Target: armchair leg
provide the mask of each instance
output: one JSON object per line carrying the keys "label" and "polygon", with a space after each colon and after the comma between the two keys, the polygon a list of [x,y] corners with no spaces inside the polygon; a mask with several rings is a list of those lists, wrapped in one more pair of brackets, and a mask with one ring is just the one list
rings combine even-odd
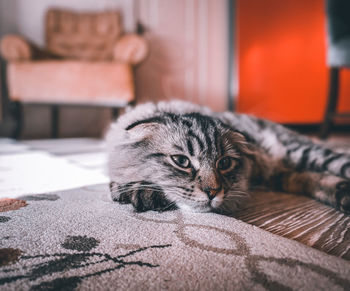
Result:
{"label": "armchair leg", "polygon": [[22,131],[23,125],[23,105],[18,101],[16,101],[12,103],[13,107],[14,119],[15,117],[16,123],[15,128],[13,132],[12,137],[15,139],[19,139]]}
{"label": "armchair leg", "polygon": [[333,118],[336,111],[337,101],[338,103],[339,87],[339,68],[334,67],[330,69],[330,78],[327,105],[322,125],[321,126],[320,137],[321,139],[325,139],[328,135],[333,122]]}
{"label": "armchair leg", "polygon": [[112,119],[115,120],[116,120],[117,116],[118,118],[119,112],[119,108],[113,108],[111,109],[112,115]]}
{"label": "armchair leg", "polygon": [[59,109],[57,105],[53,105],[51,108],[51,137],[54,138],[58,138],[59,130]]}

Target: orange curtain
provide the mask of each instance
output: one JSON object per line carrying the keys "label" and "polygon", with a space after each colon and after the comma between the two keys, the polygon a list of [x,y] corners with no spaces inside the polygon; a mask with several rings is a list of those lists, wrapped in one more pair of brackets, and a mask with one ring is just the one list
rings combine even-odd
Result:
{"label": "orange curtain", "polygon": [[[326,65],[326,29],[324,4],[323,0],[237,0],[237,18],[239,82],[238,111],[253,114],[257,116],[284,123],[319,123],[322,119],[326,103],[328,84],[328,69]],[[350,70],[341,73],[341,79],[339,111],[350,111]]]}

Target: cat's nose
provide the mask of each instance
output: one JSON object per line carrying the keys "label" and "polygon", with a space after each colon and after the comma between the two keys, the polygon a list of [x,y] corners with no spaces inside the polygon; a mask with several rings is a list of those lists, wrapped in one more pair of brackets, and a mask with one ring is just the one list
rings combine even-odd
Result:
{"label": "cat's nose", "polygon": [[203,190],[207,195],[210,200],[214,199],[217,194],[221,189],[222,188],[215,188],[217,189],[206,187],[208,188],[204,188]]}

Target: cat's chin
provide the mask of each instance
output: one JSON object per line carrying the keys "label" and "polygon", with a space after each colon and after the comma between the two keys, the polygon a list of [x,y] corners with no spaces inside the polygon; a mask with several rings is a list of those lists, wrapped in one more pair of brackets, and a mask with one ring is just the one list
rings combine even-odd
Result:
{"label": "cat's chin", "polygon": [[223,201],[221,198],[222,197],[217,197],[212,200],[207,202],[208,203],[204,203],[196,205],[191,205],[184,203],[179,202],[177,203],[177,207],[182,210],[188,212],[197,213],[216,212],[220,207]]}
{"label": "cat's chin", "polygon": [[222,203],[222,199],[213,199],[210,203],[210,208],[213,210],[218,209]]}

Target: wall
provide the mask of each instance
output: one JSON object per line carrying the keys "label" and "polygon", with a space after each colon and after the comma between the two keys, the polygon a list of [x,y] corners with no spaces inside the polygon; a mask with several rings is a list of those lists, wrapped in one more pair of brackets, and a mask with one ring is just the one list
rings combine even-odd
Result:
{"label": "wall", "polygon": [[[238,110],[283,123],[319,123],[322,119],[325,107],[328,87],[328,69],[326,65],[325,13],[323,0],[267,0],[263,1],[257,0],[238,0],[238,19],[239,85]],[[341,75],[341,92],[339,108],[340,111],[350,110],[350,71],[344,71]]]}
{"label": "wall", "polygon": [[156,100],[178,98],[209,106],[215,110],[220,111],[227,109],[227,72],[228,68],[227,45],[228,26],[227,21],[227,1],[223,0],[218,1],[212,0],[179,0],[173,1],[165,0],[138,0],[137,18],[145,27],[146,31],[145,36],[149,41],[151,48],[150,56],[137,72],[137,82],[138,96],[141,101],[152,99]]}
{"label": "wall", "polygon": [[[211,106],[215,110],[226,110],[227,104],[227,0],[80,0],[0,0],[0,17],[3,23],[0,33],[16,32],[21,34],[40,45],[44,45],[44,14],[47,8],[54,6],[78,10],[94,10],[119,9],[123,12],[126,31],[134,31],[138,21],[145,30],[144,36],[148,39],[151,48],[149,57],[143,64],[136,68],[136,90],[138,102],[155,101],[159,100],[177,98]],[[61,136],[91,135],[98,135],[108,123],[110,117],[108,111],[100,111],[92,109],[62,109]],[[48,110],[28,107],[25,113],[26,119],[25,138],[48,136],[50,127]]]}

